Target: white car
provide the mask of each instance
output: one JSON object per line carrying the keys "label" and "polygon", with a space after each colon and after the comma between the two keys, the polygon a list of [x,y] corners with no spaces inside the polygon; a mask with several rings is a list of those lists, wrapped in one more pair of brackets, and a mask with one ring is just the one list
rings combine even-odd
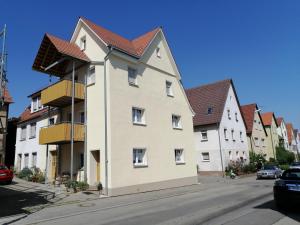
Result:
{"label": "white car", "polygon": [[291,164],[289,168],[292,169],[300,169],[300,162],[295,162]]}

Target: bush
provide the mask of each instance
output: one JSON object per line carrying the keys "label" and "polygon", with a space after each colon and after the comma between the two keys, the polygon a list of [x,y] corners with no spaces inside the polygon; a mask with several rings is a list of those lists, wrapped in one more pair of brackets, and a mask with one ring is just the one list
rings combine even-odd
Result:
{"label": "bush", "polygon": [[294,153],[287,151],[285,148],[281,147],[277,147],[276,150],[276,156],[278,163],[282,165],[285,164],[290,164],[295,161],[295,157]]}
{"label": "bush", "polygon": [[31,178],[33,174],[32,170],[31,170],[28,168],[24,168],[19,172],[18,176],[19,178],[27,180],[31,180]]}
{"label": "bush", "polygon": [[286,165],[279,165],[279,167],[281,170],[285,170],[289,169],[289,165],[285,164]]}
{"label": "bush", "polygon": [[88,189],[89,188],[89,184],[85,182],[79,182],[77,183],[77,187],[80,191],[84,191]]}
{"label": "bush", "polygon": [[249,163],[251,164],[245,165],[242,167],[242,172],[245,173],[253,173],[257,171],[257,168],[255,164],[253,163]]}
{"label": "bush", "polygon": [[45,181],[45,177],[43,173],[39,168],[35,167],[34,167],[31,169],[33,173],[31,177],[31,181],[34,182],[43,183]]}

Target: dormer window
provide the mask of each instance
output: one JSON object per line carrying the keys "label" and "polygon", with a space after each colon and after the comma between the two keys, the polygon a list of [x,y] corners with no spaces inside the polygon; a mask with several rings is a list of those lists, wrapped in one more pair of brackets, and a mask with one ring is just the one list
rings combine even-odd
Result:
{"label": "dormer window", "polygon": [[80,50],[84,51],[86,48],[86,36],[84,36],[80,38]]}
{"label": "dormer window", "polygon": [[158,58],[161,58],[161,54],[160,49],[158,46],[156,49],[156,54]]}
{"label": "dormer window", "polygon": [[207,112],[208,116],[209,115],[213,113],[213,108],[212,107],[208,107]]}
{"label": "dormer window", "polygon": [[32,99],[31,110],[32,113],[42,109],[43,107],[43,105],[41,103],[41,97],[39,96],[37,97],[36,97]]}

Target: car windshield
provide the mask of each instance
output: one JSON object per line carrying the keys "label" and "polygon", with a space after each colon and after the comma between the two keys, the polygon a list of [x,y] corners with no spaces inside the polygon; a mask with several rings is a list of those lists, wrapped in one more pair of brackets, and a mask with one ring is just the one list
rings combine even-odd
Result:
{"label": "car windshield", "polygon": [[295,162],[290,165],[292,166],[300,166],[300,162]]}
{"label": "car windshield", "polygon": [[285,171],[282,175],[281,177],[282,179],[295,180],[300,180],[300,170],[295,171],[291,170],[287,170],[289,171]]}
{"label": "car windshield", "polygon": [[263,168],[263,170],[275,170],[276,169],[275,166],[271,165],[265,165]]}
{"label": "car windshield", "polygon": [[4,165],[0,165],[0,170],[7,170],[7,167]]}

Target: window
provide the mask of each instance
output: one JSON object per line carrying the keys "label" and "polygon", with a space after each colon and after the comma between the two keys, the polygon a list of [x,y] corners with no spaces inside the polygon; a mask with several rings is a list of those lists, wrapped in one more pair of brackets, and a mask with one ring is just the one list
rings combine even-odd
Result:
{"label": "window", "polygon": [[24,127],[21,127],[21,133],[20,140],[23,141],[21,140],[26,140],[26,126],[22,126]]}
{"label": "window", "polygon": [[49,125],[54,125],[55,121],[55,119],[53,118],[49,118]]}
{"label": "window", "polygon": [[234,129],[232,129],[231,132],[232,140],[235,141],[234,133]]}
{"label": "window", "polygon": [[24,158],[25,156],[24,161],[24,167],[27,168],[28,168],[29,164],[29,154],[27,153],[28,154],[24,154]]}
{"label": "window", "polygon": [[228,119],[231,120],[231,116],[229,108],[227,111]]}
{"label": "window", "polygon": [[259,140],[256,136],[254,139],[255,146],[257,146],[258,148],[259,144]]}
{"label": "window", "polygon": [[224,128],[224,136],[225,140],[228,140],[227,132],[227,128]]}
{"label": "window", "polygon": [[41,103],[41,97],[39,96],[32,99],[32,101],[31,112],[35,112],[43,108],[42,104]]}
{"label": "window", "polygon": [[236,111],[235,113],[235,119],[237,123],[238,121],[238,115]]}
{"label": "window", "polygon": [[207,130],[203,130],[202,132],[201,130],[201,141],[207,141],[208,139]]}
{"label": "window", "polygon": [[243,142],[243,133],[244,132],[240,131],[240,141]]}
{"label": "window", "polygon": [[80,50],[84,51],[86,48],[86,36],[84,36],[80,38]]}
{"label": "window", "polygon": [[239,151],[236,151],[236,157],[238,160],[239,156]]}
{"label": "window", "polygon": [[94,66],[90,68],[88,73],[87,80],[87,85],[94,84],[95,82],[95,67]]}
{"label": "window", "polygon": [[32,167],[36,167],[37,163],[37,153],[35,152],[33,153],[32,154]]}
{"label": "window", "polygon": [[35,138],[36,136],[36,123],[31,123],[30,126],[30,136],[28,137],[32,138]]}
{"label": "window", "polygon": [[184,158],[183,149],[175,149],[174,154],[175,152],[175,160],[176,164],[180,164],[184,163]]}
{"label": "window", "polygon": [[207,112],[208,116],[209,115],[213,113],[213,108],[212,107],[208,107]]}
{"label": "window", "polygon": [[134,124],[145,124],[145,120],[144,111],[146,110],[139,108],[134,108],[133,106],[132,111],[132,119]]}
{"label": "window", "polygon": [[156,54],[158,58],[161,58],[161,54],[160,49],[158,46],[156,49]]}
{"label": "window", "polygon": [[137,80],[137,70],[132,68],[128,67],[128,81],[130,85],[134,85],[136,86],[138,85]]}
{"label": "window", "polygon": [[265,147],[265,139],[263,138],[262,137],[261,142],[262,146]]}
{"label": "window", "polygon": [[232,160],[233,159],[232,152],[233,151],[229,151],[229,159]]}
{"label": "window", "polygon": [[181,129],[182,128],[181,123],[181,117],[177,115],[172,115],[172,124],[173,128],[177,129]]}
{"label": "window", "polygon": [[209,152],[202,152],[202,161],[210,161],[210,157]]}
{"label": "window", "polygon": [[133,149],[133,165],[136,166],[143,166],[147,165],[146,156],[146,149]]}
{"label": "window", "polygon": [[84,124],[85,122],[85,116],[84,112],[80,112],[80,123]]}
{"label": "window", "polygon": [[173,96],[172,83],[173,82],[167,81],[166,82],[166,92],[168,96]]}
{"label": "window", "polygon": [[41,103],[41,97],[39,97],[41,96],[37,97],[37,102],[38,110],[42,109],[43,107]]}
{"label": "window", "polygon": [[84,166],[84,154],[82,153],[80,153],[80,168],[83,168]]}

